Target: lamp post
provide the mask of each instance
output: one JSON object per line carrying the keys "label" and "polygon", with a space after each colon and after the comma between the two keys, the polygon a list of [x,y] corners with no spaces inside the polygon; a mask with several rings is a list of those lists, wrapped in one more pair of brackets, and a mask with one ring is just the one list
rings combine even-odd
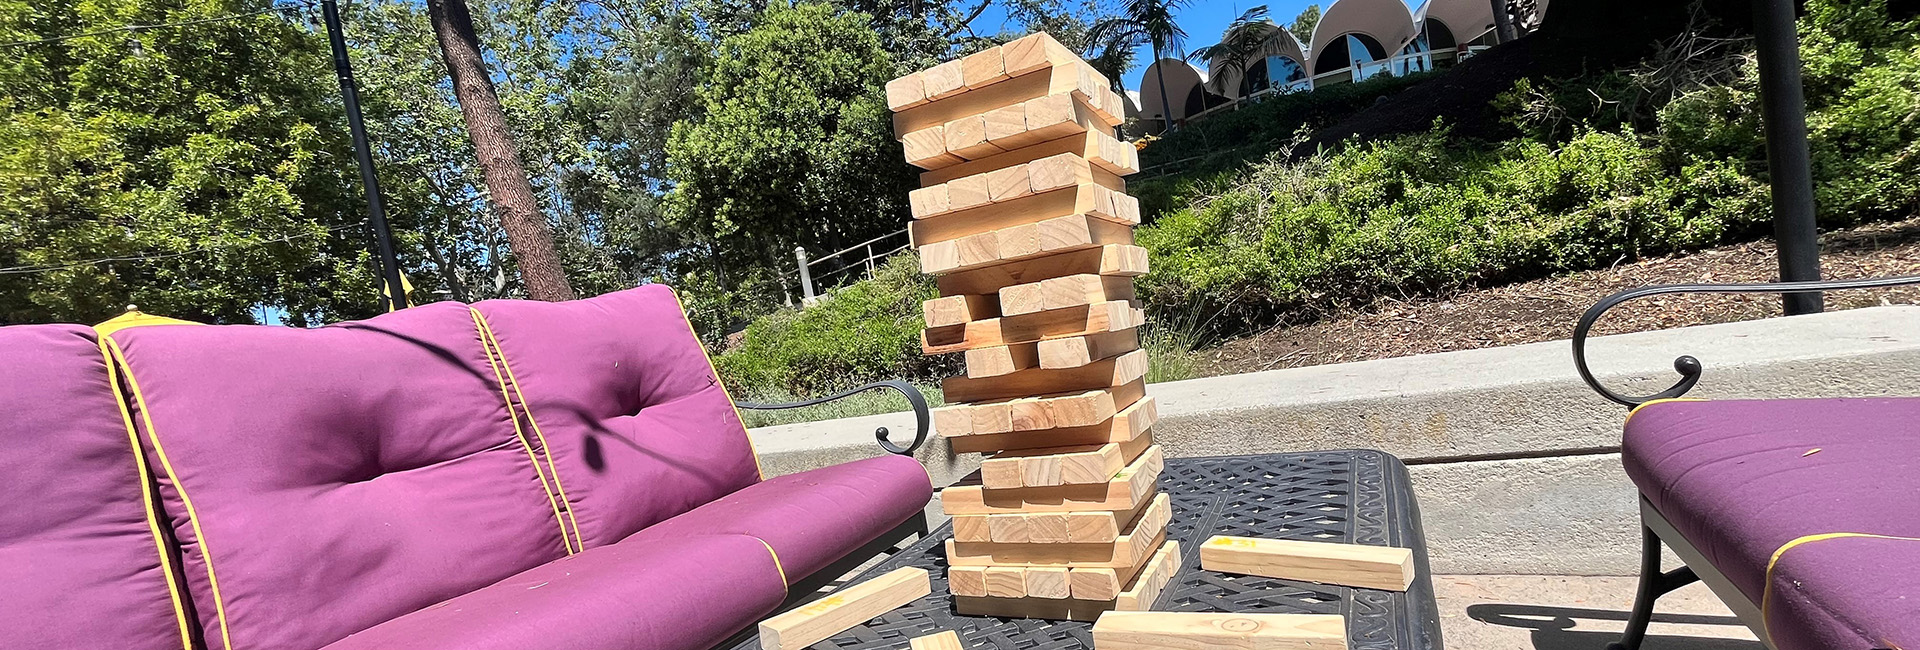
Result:
{"label": "lamp post", "polygon": [[[1780,281],[1812,281],[1821,279],[1801,69],[1793,0],[1752,0],[1759,71],[1761,107],[1765,133]],[[1783,305],[1786,315],[1817,313],[1823,310],[1822,295],[1816,292],[1784,294]]]}
{"label": "lamp post", "polygon": [[405,308],[407,303],[392,240],[391,230],[385,217],[379,185],[375,172],[343,34],[336,0],[321,0],[323,19],[328,37],[334,68],[340,84],[355,154],[368,207],[371,228],[374,232],[383,283],[388,287],[383,296],[389,311]]}

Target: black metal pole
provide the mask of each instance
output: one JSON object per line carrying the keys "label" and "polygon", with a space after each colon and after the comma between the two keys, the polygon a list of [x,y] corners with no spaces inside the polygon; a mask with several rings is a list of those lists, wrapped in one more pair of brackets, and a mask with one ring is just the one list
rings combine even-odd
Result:
{"label": "black metal pole", "polygon": [[[1760,83],[1760,97],[1767,147],[1768,164],[1780,277],[1782,281],[1816,281],[1821,277],[1801,69],[1793,0],[1753,0]],[[1823,310],[1822,294],[1809,292],[1783,295],[1784,310],[1787,315],[1817,313]]]}
{"label": "black metal pole", "polygon": [[1496,44],[1511,41],[1517,38],[1517,33],[1507,9],[1507,0],[1490,0],[1493,10],[1493,15],[1495,22],[1495,36]]}
{"label": "black metal pole", "polygon": [[368,206],[370,223],[375,235],[381,269],[382,281],[387,287],[387,305],[391,311],[405,308],[407,303],[392,240],[391,231],[384,214],[379,185],[374,168],[343,34],[336,0],[321,0],[323,18],[328,36],[334,66],[340,85],[355,153]]}

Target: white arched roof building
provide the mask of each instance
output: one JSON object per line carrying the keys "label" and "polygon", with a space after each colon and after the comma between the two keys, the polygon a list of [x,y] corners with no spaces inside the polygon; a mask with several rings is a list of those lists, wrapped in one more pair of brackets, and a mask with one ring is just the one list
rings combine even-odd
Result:
{"label": "white arched roof building", "polygon": [[1311,74],[1318,75],[1349,67],[1356,61],[1375,61],[1385,59],[1399,52],[1421,34],[1413,18],[1413,14],[1401,0],[1337,0],[1324,11],[1311,39],[1311,50],[1308,68]]}
{"label": "white arched roof building", "polygon": [[[1207,80],[1205,72],[1196,68],[1184,60],[1175,58],[1163,58],[1148,67],[1143,76],[1139,94],[1139,117],[1142,122],[1164,123],[1168,117],[1175,121],[1183,120],[1204,110],[1218,100],[1210,103],[1205,85]],[[1165,101],[1171,109],[1171,116],[1163,115],[1162,106],[1161,81],[1163,77],[1166,85]]]}
{"label": "white arched roof building", "polygon": [[1244,63],[1235,65],[1224,57],[1216,57],[1208,60],[1209,88],[1213,93],[1229,98],[1238,98],[1259,90],[1281,84],[1300,81],[1306,77],[1307,47],[1288,31],[1269,22],[1254,26],[1267,34],[1259,47],[1244,58]]}

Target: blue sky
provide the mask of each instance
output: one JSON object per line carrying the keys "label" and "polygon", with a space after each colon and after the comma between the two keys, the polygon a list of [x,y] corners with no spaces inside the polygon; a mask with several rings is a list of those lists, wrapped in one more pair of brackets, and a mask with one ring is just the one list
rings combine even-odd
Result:
{"label": "blue sky", "polygon": [[[1277,24],[1290,25],[1294,17],[1310,4],[1320,4],[1323,9],[1331,3],[1323,0],[1269,0],[1265,2],[1258,0],[1194,0],[1176,14],[1177,21],[1188,35],[1185,46],[1189,51],[1216,43],[1229,24],[1247,9],[1265,4],[1272,20]],[[1127,73],[1124,83],[1128,89],[1137,90],[1146,67],[1152,60],[1151,50],[1142,47],[1136,54],[1136,67]],[[993,32],[1006,21],[996,6],[989,9],[977,25],[983,34]]]}

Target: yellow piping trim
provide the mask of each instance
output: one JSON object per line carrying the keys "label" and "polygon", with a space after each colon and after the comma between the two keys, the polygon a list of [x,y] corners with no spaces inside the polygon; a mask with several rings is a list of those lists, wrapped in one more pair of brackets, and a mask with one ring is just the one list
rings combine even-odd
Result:
{"label": "yellow piping trim", "polygon": [[736,416],[736,421],[740,422],[746,435],[748,445],[756,466],[756,475],[758,480],[765,481],[764,469],[758,453],[752,441],[751,434],[746,432],[744,421],[736,404],[724,382],[721,378],[704,344],[699,341],[698,333],[693,330],[690,320],[686,316],[686,311],[677,294],[671,287],[667,287],[670,295],[674,300],[677,308],[682,313],[682,321],[687,327],[697,346],[701,351],[714,378],[716,384],[720,386]]}
{"label": "yellow piping trim", "polygon": [[116,363],[103,338],[97,341],[106,366],[107,379],[127,433],[135,461],[143,504],[143,514],[156,547],[183,644],[183,650],[192,650],[189,623],[169,555],[156,516],[156,510],[151,491],[153,480],[138,437],[137,430],[119,383]]}
{"label": "yellow piping trim", "polygon": [[1631,409],[1625,421],[1629,421],[1643,409],[1656,404],[1672,402],[1701,402],[1706,400],[1698,398],[1662,398],[1648,401],[1640,404]]}
{"label": "yellow piping trim", "polygon": [[223,647],[232,650],[229,627],[224,607],[224,602],[215,574],[209,541],[202,531],[196,509],[164,450],[151,417],[151,411],[146,402],[132,370],[125,358],[124,351],[110,336],[102,336],[103,340],[109,348],[115,361],[125,368],[125,376],[135,401],[141,408],[141,417],[146,427],[148,437],[154,448],[161,465],[179,496],[186,511],[204,562],[210,589],[214,598]]}
{"label": "yellow piping trim", "polygon": [[480,336],[482,344],[502,395],[503,401],[509,412],[517,439],[521,442],[526,452],[547,497],[562,534],[563,547],[569,556],[578,552],[569,536],[567,527],[559,505],[555,498],[552,486],[548,484],[546,476],[520,423],[519,411],[515,408],[503,375],[484,334],[482,322],[477,311],[470,308],[470,314],[476,326],[476,333]]}
{"label": "yellow piping trim", "polygon": [[790,583],[779,558],[777,554],[771,545],[763,539],[756,536],[749,536],[762,543],[772,558],[783,584],[783,591],[790,587]]}
{"label": "yellow piping trim", "polygon": [[1784,544],[1773,553],[1766,568],[1763,585],[1763,595],[1761,607],[1763,630],[1769,640],[1771,639],[1769,613],[1773,592],[1773,573],[1778,562],[1786,552],[1804,544],[1838,538],[1865,538],[1920,542],[1920,538],[1860,533],[1827,533],[1799,537]]}
{"label": "yellow piping trim", "polygon": [[545,458],[547,468],[564,509],[567,523],[570,524],[577,548],[584,551],[584,540],[578,528],[577,521],[571,507],[571,502],[567,497],[549,446],[521,390],[518,379],[483,314],[476,309],[469,307],[492,352],[498,359],[500,368],[504,368],[507,381],[511,386],[521,408],[541,445],[541,453]]}
{"label": "yellow piping trim", "polygon": [[126,328],[158,325],[200,325],[200,323],[147,314],[137,311],[129,311],[92,327],[97,334],[104,337]]}

